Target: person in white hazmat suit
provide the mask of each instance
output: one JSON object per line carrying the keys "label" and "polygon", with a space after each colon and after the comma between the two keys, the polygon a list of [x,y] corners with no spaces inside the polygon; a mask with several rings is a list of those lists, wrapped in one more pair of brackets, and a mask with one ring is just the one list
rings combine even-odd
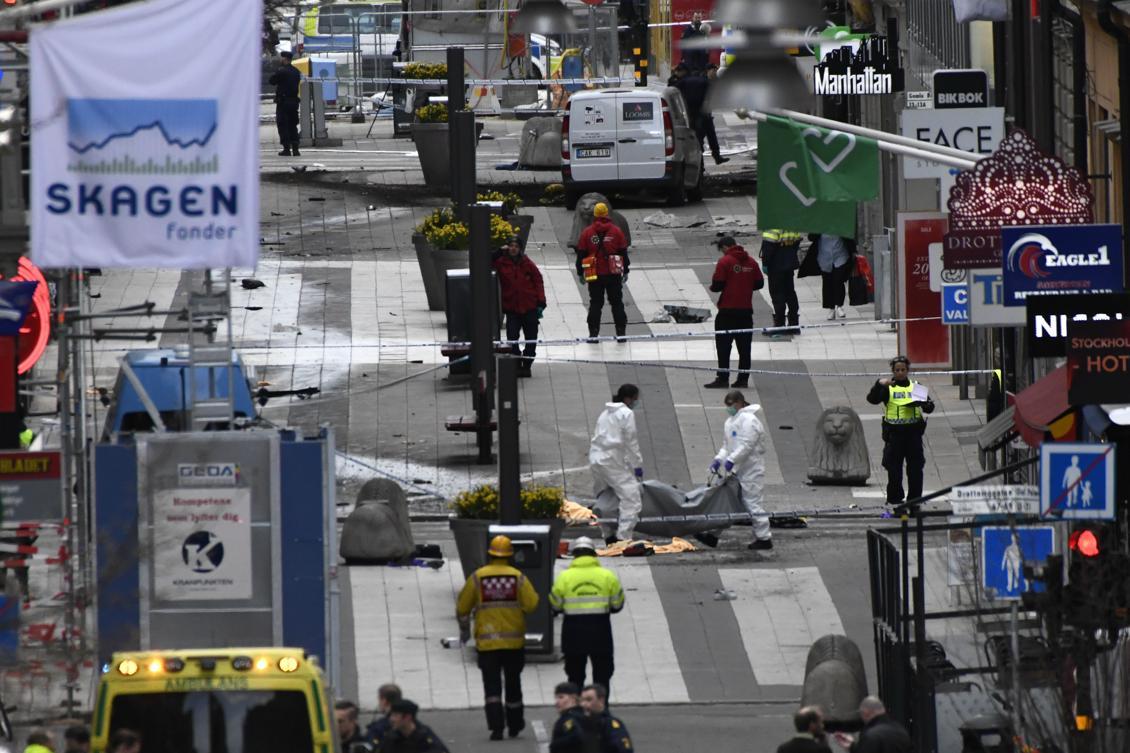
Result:
{"label": "person in white hazmat suit", "polygon": [[618,499],[618,526],[614,535],[606,528],[606,543],[611,544],[619,540],[632,540],[642,505],[639,481],[643,478],[642,459],[633,409],[639,404],[639,388],[632,384],[623,384],[598,418],[589,453],[590,468],[594,481],[594,496],[610,488]]}
{"label": "person in white hazmat suit", "polygon": [[752,518],[754,539],[748,548],[766,550],[773,548],[769,519],[762,507],[765,471],[765,427],[756,415],[761,406],[748,404],[740,390],[727,393],[724,400],[729,416],[724,424],[725,435],[723,444],[710,467],[712,473],[732,473],[739,479],[743,505]]}

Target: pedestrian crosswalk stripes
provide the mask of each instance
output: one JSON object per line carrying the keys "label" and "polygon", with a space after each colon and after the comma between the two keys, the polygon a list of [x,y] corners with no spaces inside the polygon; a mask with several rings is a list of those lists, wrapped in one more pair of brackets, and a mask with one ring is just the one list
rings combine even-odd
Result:
{"label": "pedestrian crosswalk stripes", "polygon": [[[472,648],[443,648],[441,638],[458,635],[453,604],[463,580],[458,566],[436,570],[421,568],[351,567],[349,573],[354,625],[343,626],[355,634],[355,656],[359,699],[364,707],[373,703],[380,683],[395,682],[424,709],[478,708],[483,692]],[[817,567],[778,568],[752,567],[719,567],[723,587],[735,591],[736,598],[729,603],[739,626],[744,650],[758,685],[801,685],[807,651],[812,642],[826,633],[844,633],[840,618]],[[683,703],[692,701],[676,652],[676,641],[649,562],[619,559],[604,562],[618,573],[627,595],[625,610],[611,618],[617,655],[612,695],[621,704]],[[553,687],[565,678],[560,662],[543,662],[531,657],[522,678],[527,705],[553,705]],[[560,560],[555,567],[560,572],[569,562]],[[748,688],[748,697],[755,697],[756,688]]]}
{"label": "pedestrian crosswalk stripes", "polygon": [[827,634],[844,634],[843,625],[818,569],[814,567],[781,569],[741,569],[721,568],[719,572],[724,588],[734,591],[736,597],[731,603],[741,628],[742,639],[757,682],[761,685],[802,685],[807,654],[812,642]]}

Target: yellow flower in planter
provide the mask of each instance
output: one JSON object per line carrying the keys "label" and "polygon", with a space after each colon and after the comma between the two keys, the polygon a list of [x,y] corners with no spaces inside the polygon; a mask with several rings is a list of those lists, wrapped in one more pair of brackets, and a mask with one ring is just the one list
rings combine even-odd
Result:
{"label": "yellow flower in planter", "polygon": [[[552,487],[533,485],[522,489],[520,493],[523,520],[541,520],[558,518],[564,506],[564,493],[560,487]],[[462,492],[453,500],[452,507],[458,518],[485,520],[497,519],[499,515],[499,495],[497,487],[490,485],[483,485],[474,489]]]}
{"label": "yellow flower in planter", "polygon": [[482,192],[477,195],[477,201],[484,202],[501,202],[503,205],[503,214],[507,216],[515,214],[520,207],[524,206],[521,197],[515,192],[503,193],[499,191]]}
{"label": "yellow flower in planter", "polygon": [[410,62],[402,68],[403,77],[409,79],[446,79],[447,75],[447,63]]}
{"label": "yellow flower in planter", "polygon": [[417,109],[415,114],[417,122],[422,123],[448,123],[448,106],[444,103],[432,103],[424,105]]}

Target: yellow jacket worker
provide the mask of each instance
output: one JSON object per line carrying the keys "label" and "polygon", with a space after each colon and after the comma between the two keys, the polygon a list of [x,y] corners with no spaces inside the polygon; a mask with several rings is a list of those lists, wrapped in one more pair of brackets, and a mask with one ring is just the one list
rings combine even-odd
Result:
{"label": "yellow jacket worker", "polygon": [[[470,635],[470,622],[473,613],[478,662],[483,678],[486,717],[492,740],[502,740],[504,727],[508,728],[510,738],[516,737],[525,726],[521,684],[521,672],[523,668],[526,625],[525,615],[533,611],[538,604],[538,595],[525,575],[508,563],[514,552],[511,540],[500,534],[492,539],[489,548],[490,563],[474,572],[467,580],[457,600],[457,615],[464,640]],[[506,701],[504,716],[502,700],[504,676]]]}
{"label": "yellow jacket worker", "polygon": [[621,611],[625,602],[624,593],[617,575],[612,571],[600,565],[593,542],[590,538],[582,536],[575,540],[572,549],[573,561],[570,567],[557,575],[549,597],[553,610],[564,614],[561,643],[568,681],[584,688],[587,662],[591,659],[593,670],[593,681],[608,689],[614,669],[614,647],[610,615]]}

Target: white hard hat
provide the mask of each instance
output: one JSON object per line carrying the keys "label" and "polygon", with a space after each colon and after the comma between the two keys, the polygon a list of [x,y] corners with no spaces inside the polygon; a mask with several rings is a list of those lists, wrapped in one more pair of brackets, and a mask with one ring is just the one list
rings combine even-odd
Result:
{"label": "white hard hat", "polygon": [[581,536],[574,540],[571,551],[575,553],[579,550],[587,550],[595,552],[596,551],[592,539],[586,536]]}

